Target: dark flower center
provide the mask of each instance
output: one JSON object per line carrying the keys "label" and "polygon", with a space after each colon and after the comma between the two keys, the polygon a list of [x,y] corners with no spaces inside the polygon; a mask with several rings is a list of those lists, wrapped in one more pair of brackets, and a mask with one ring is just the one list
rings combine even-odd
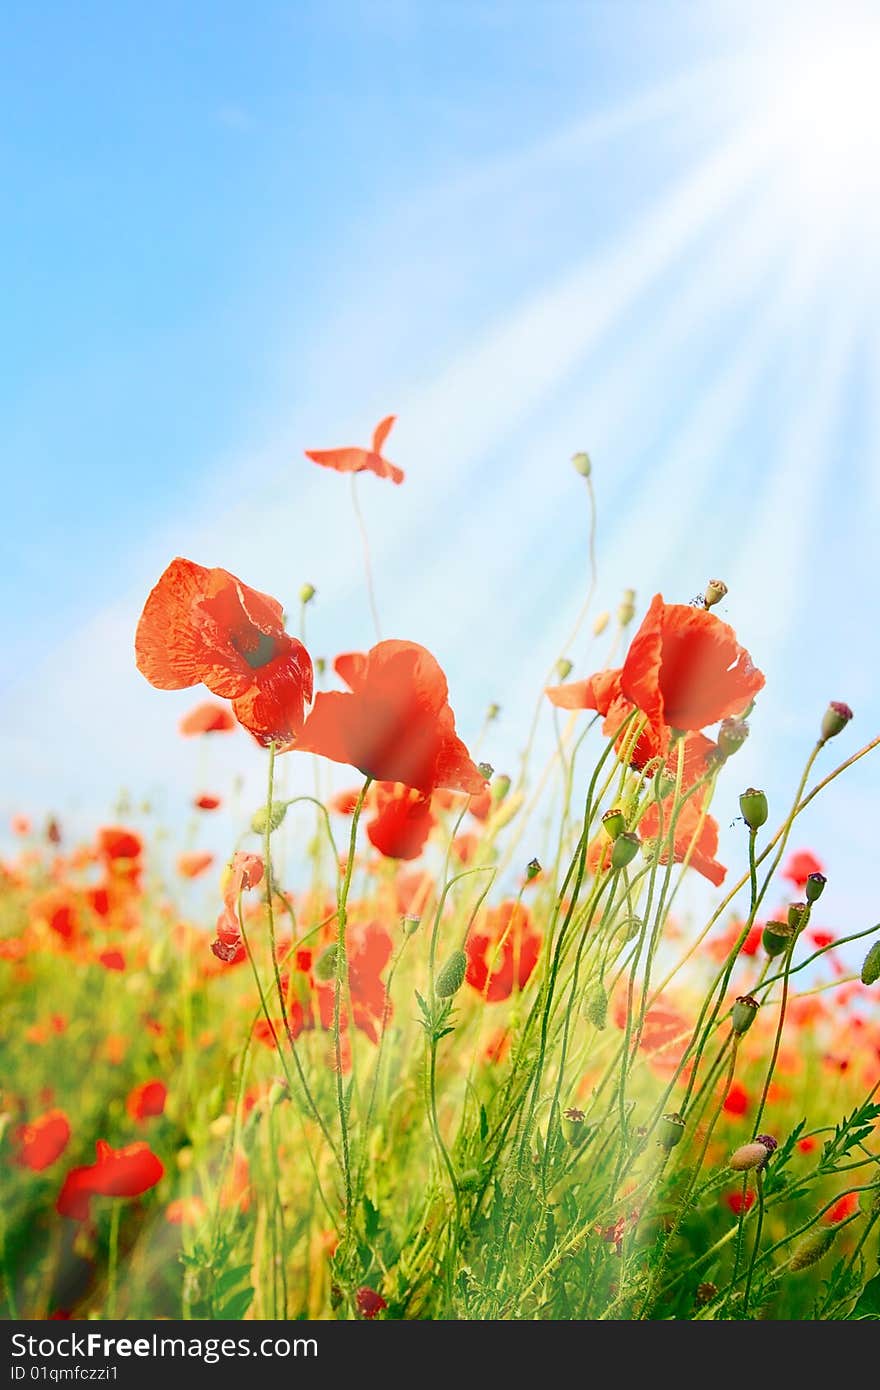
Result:
{"label": "dark flower center", "polygon": [[231,635],[231,645],[242,657],[251,669],[259,669],[270,663],[278,653],[279,645],[276,639],[250,624],[243,624]]}

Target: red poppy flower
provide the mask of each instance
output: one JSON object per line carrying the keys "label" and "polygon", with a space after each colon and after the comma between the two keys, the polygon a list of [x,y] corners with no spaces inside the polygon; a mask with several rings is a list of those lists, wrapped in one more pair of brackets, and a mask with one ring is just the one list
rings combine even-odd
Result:
{"label": "red poppy flower", "polygon": [[349,686],[351,693],[319,693],[296,746],[300,750],[318,753],[334,761],[349,764],[378,781],[399,782],[427,794],[439,787],[480,794],[487,784],[456,733],[446,679],[436,659],[422,646],[408,641],[382,641],[365,654],[344,654],[335,659],[335,670]]}
{"label": "red poppy flower", "polygon": [[811,874],[824,872],[823,866],[817,858],[809,851],[797,851],[790,855],[782,872],[782,876],[787,879],[798,889],[803,889]]}
{"label": "red poppy flower", "polygon": [[101,828],[98,833],[98,852],[104,859],[109,861],[138,859],[142,853],[143,842],[139,833],[122,827],[113,826]]}
{"label": "red poppy flower", "polygon": [[820,948],[829,946],[835,941],[835,936],[833,932],[820,929],[816,929],[809,933],[810,938],[815,945]]}
{"label": "red poppy flower", "polygon": [[169,1203],[165,1210],[165,1219],[170,1225],[196,1226],[203,1220],[207,1213],[207,1208],[202,1198],[196,1195],[178,1198]]}
{"label": "red poppy flower", "polygon": [[700,730],[727,717],[741,714],[765,683],[764,675],[754,667],[748,652],[737,643],[735,631],[709,611],[686,605],[666,604],[659,593],[653,599],[641,627],[633,639],[621,671],[620,686],[623,695],[647,715],[654,733],[661,739],[666,730]]}
{"label": "red poppy flower", "polygon": [[204,793],[195,798],[193,803],[196,809],[207,811],[211,811],[219,808],[222,804],[221,799],[218,795],[208,793]]}
{"label": "red poppy flower", "polygon": [[138,669],[156,688],[174,690],[202,683],[213,693],[231,701],[234,715],[262,743],[289,744],[302,728],[305,704],[312,699],[313,665],[304,645],[284,631],[282,607],[275,599],[249,588],[225,569],[204,567],[179,557],[170,563],[147,599],[137,628],[135,647]]}
{"label": "red poppy flower", "polygon": [[855,1192],[848,1192],[839,1198],[824,1214],[821,1222],[826,1225],[834,1225],[853,1215],[859,1205],[859,1194]]}
{"label": "red poppy flower", "polygon": [[[674,831],[673,861],[680,864],[688,856],[688,865],[717,886],[723,882],[727,869],[715,859],[718,848],[719,836],[718,823],[707,813],[700,824],[702,814],[699,793],[695,793],[681,804]],[[661,835],[660,811],[655,801],[650,803],[639,824],[639,833],[644,842]],[[667,830],[663,829],[658,861],[662,864],[668,863]],[[663,807],[663,827],[669,826],[672,810],[671,803],[667,801]]]}
{"label": "red poppy flower", "polygon": [[413,860],[419,857],[436,822],[431,810],[431,798],[399,783],[380,783],[376,785],[375,815],[367,824],[367,834],[371,843],[386,857],[403,860]]}
{"label": "red poppy flower", "polygon": [[[636,707],[623,693],[621,685],[622,667],[597,673],[584,680],[547,688],[545,692],[556,707],[572,710],[591,709],[604,716],[603,732],[606,737],[613,737]],[[635,744],[631,746],[629,762],[638,769],[665,751],[669,736],[660,737],[648,724],[641,732]],[[616,742],[618,750],[628,744],[631,731],[628,724]]]}
{"label": "red poppy flower", "polygon": [[743,1211],[749,1211],[753,1205],[756,1198],[753,1190],[749,1189],[744,1194],[741,1190],[732,1192],[726,1195],[725,1200],[728,1207],[734,1215],[738,1215]]}
{"label": "red poppy flower", "polygon": [[238,963],[247,956],[241,938],[237,904],[240,893],[259,884],[262,880],[264,872],[263,860],[259,856],[238,850],[234,855],[225,879],[223,891],[224,908],[217,920],[217,938],[210,946],[215,956],[225,963]]}
{"label": "red poppy flower", "polygon": [[525,987],[538,961],[542,940],[541,932],[534,924],[529,908],[510,899],[486,912],[482,923],[470,932],[465,947],[467,959],[466,981],[489,1002],[499,1002],[509,998],[515,986],[520,990]]}
{"label": "red poppy flower", "polygon": [[373,1319],[388,1306],[386,1301],[377,1291],[365,1286],[358,1289],[356,1295],[356,1305],[361,1316],[367,1319]]}
{"label": "red poppy flower", "polygon": [[748,1109],[750,1102],[748,1094],[744,1087],[738,1082],[734,1081],[730,1087],[723,1102],[723,1109],[726,1113],[737,1116],[745,1114]]}
{"label": "red poppy flower", "polygon": [[95,1196],[135,1197],[154,1187],[164,1175],[164,1168],[161,1162],[145,1143],[137,1142],[117,1150],[112,1149],[106,1141],[98,1140],[96,1145],[97,1157],[95,1164],[72,1169],[68,1173],[56,1203],[56,1209],[60,1214],[81,1222],[89,1218],[91,1199]]}
{"label": "red poppy flower", "polygon": [[339,815],[352,816],[360,797],[360,788],[344,790],[336,794],[330,801],[330,809]]}
{"label": "red poppy flower", "polygon": [[53,1109],[19,1128],[16,1137],[16,1163],[35,1171],[41,1171],[53,1164],[64,1151],[71,1137],[71,1128],[65,1113],[59,1109]]}
{"label": "red poppy flower", "polygon": [[371,449],[352,447],[329,450],[304,450],[309,459],[321,465],[345,473],[355,473],[368,470],[383,478],[389,478],[396,484],[402,483],[405,475],[401,469],[383,457],[382,449],[389,433],[396,420],[396,416],[391,415],[380,421],[373,434]]}
{"label": "red poppy flower", "polygon": [[182,852],[178,857],[177,864],[178,873],[185,878],[194,879],[206,871],[214,863],[214,855],[206,851]]}
{"label": "red poppy flower", "polygon": [[186,737],[194,736],[217,732],[232,732],[236,727],[236,720],[226,707],[211,701],[207,701],[200,704],[183,716],[179,723],[179,732]]}
{"label": "red poppy flower", "polygon": [[126,1100],[126,1109],[131,1118],[139,1121],[163,1115],[168,1093],[166,1084],[160,1080],[150,1080],[137,1085],[129,1094]]}
{"label": "red poppy flower", "polygon": [[102,952],[98,955],[98,962],[103,965],[105,969],[118,972],[123,972],[126,967],[125,956],[118,950],[113,949]]}

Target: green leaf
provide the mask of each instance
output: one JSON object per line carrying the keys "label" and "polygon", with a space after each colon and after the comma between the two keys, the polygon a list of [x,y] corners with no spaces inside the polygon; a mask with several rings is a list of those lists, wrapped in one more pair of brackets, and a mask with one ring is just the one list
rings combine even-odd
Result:
{"label": "green leaf", "polygon": [[228,1269],[218,1277],[214,1285],[214,1297],[216,1302],[220,1302],[239,1284],[245,1279],[250,1279],[251,1264],[249,1263]]}
{"label": "green leaf", "polygon": [[865,1285],[851,1315],[852,1318],[880,1318],[880,1275],[876,1275]]}
{"label": "green leaf", "polygon": [[250,1286],[233,1295],[221,1310],[219,1316],[229,1320],[241,1320],[249,1308],[254,1296],[254,1289]]}

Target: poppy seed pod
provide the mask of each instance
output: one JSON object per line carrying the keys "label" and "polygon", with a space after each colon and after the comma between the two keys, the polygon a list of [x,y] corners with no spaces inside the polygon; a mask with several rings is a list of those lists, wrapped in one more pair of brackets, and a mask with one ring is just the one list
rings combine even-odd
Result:
{"label": "poppy seed pod", "polygon": [[631,832],[624,832],[617,837],[613,844],[611,855],[611,867],[616,870],[622,870],[630,864],[638,852],[640,845],[639,837]]}
{"label": "poppy seed pod", "polygon": [[796,932],[799,932],[806,924],[809,919],[810,911],[808,902],[797,902],[789,905],[787,916],[789,926]]}
{"label": "poppy seed pod", "polygon": [[749,736],[749,726],[746,720],[727,718],[720,725],[717,742],[720,750],[724,757],[729,757],[740,749]]}
{"label": "poppy seed pod", "polygon": [[461,987],[464,981],[467,965],[467,959],[464,951],[459,949],[453,952],[440,971],[436,979],[435,992],[439,998],[449,998],[455,995]]}
{"label": "poppy seed pod", "polygon": [[791,944],[796,934],[793,928],[787,923],[772,920],[765,925],[762,935],[762,945],[768,956],[772,958],[782,954]]}
{"label": "poppy seed pod", "polygon": [[609,611],[605,611],[598,615],[593,624],[593,636],[599,636],[604,631],[608,624],[610,617]]}
{"label": "poppy seed pod", "polygon": [[574,454],[571,460],[572,464],[577,472],[585,478],[589,478],[592,470],[591,460],[588,453],[582,451]]}
{"label": "poppy seed pod", "polygon": [[739,801],[742,816],[750,830],[756,831],[766,822],[769,812],[767,797],[763,791],[753,788],[749,788],[740,795]]}
{"label": "poppy seed pod", "polygon": [[820,872],[816,871],[808,875],[805,886],[805,894],[807,901],[811,905],[817,901],[824,890],[827,880],[826,876]]}
{"label": "poppy seed pod", "polygon": [[685,1121],[679,1112],[672,1112],[662,1116],[659,1124],[658,1135],[658,1142],[667,1152],[678,1145],[684,1135]]}
{"label": "poppy seed pod", "polygon": [[401,919],[404,932],[407,936],[413,935],[418,929],[421,923],[421,916],[412,914],[404,914]]}
{"label": "poppy seed pod", "polygon": [[588,1131],[585,1122],[585,1113],[577,1108],[569,1108],[564,1112],[562,1120],[562,1131],[564,1139],[573,1147],[578,1147],[583,1141]]}
{"label": "poppy seed pod", "polygon": [[724,598],[728,591],[728,586],[724,581],[717,579],[710,579],[707,585],[704,596],[704,603],[706,608],[709,609],[714,606]]}
{"label": "poppy seed pod", "polygon": [[492,777],[495,769],[487,762],[481,762],[477,765],[478,770],[485,780],[489,781]]}
{"label": "poppy seed pod", "polygon": [[824,743],[841,732],[853,717],[853,712],[849,706],[843,702],[831,701],[822,719],[820,742]]}
{"label": "poppy seed pod", "polygon": [[874,984],[880,977],[880,940],[871,947],[864,960],[860,974],[860,979],[862,983],[869,986]]}
{"label": "poppy seed pod", "polygon": [[540,874],[542,870],[541,865],[537,858],[533,858],[526,866],[526,879],[529,883]]}
{"label": "poppy seed pod", "polygon": [[733,1031],[739,1036],[744,1035],[751,1026],[759,1007],[758,1001],[751,995],[737,997],[732,1010],[731,1023]]}
{"label": "poppy seed pod", "polygon": [[796,1248],[789,1262],[789,1269],[793,1271],[800,1271],[809,1268],[820,1261],[827,1254],[834,1242],[837,1232],[835,1227],[822,1226],[813,1230],[806,1237]]}
{"label": "poppy seed pod", "polygon": [[603,814],[602,821],[602,827],[611,840],[615,840],[624,832],[626,823],[624,814],[622,810],[618,808],[613,808]]}

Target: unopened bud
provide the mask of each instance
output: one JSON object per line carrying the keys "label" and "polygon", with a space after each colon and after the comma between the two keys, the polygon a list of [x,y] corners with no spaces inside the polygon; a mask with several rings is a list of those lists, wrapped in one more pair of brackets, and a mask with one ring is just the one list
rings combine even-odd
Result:
{"label": "unopened bud", "polygon": [[724,581],[717,579],[710,579],[707,585],[704,596],[705,609],[709,609],[721,601],[726,595],[728,591],[728,586]]}
{"label": "unopened bud", "polygon": [[315,660],[315,670],[318,677],[323,676],[326,670],[326,659],[322,657],[317,657]]}
{"label": "unopened bud", "polygon": [[796,934],[794,930],[788,923],[779,921],[771,921],[766,924],[762,933],[762,945],[768,956],[772,958],[782,954],[792,943]]}
{"label": "unopened bud", "polygon": [[526,878],[527,882],[531,881],[539,875],[542,871],[541,866],[537,858],[533,858],[526,866]]}
{"label": "unopened bud", "polygon": [[805,894],[807,901],[811,905],[817,901],[822,894],[827,882],[826,876],[820,872],[814,872],[808,875],[805,886]]}
{"label": "unopened bud", "polygon": [[505,774],[499,774],[493,781],[490,789],[492,802],[497,805],[504,800],[510,790],[511,784],[511,778]]}
{"label": "unopened bud", "polygon": [[860,978],[862,983],[869,986],[874,984],[880,977],[880,940],[871,947],[866,956],[861,969]]}
{"label": "unopened bud", "polygon": [[273,802],[270,814],[266,806],[259,808],[252,817],[250,829],[256,834],[264,835],[268,826],[270,833],[278,829],[285,819],[287,808],[287,802]]}
{"label": "unopened bud", "polygon": [[752,1025],[759,1007],[758,1001],[751,995],[736,997],[731,1016],[731,1025],[734,1033],[740,1036],[744,1035]]}
{"label": "unopened bud", "polygon": [[607,1026],[608,997],[604,986],[600,983],[589,992],[585,1003],[584,1012],[590,1023],[599,1030],[603,1030]]}
{"label": "unopened bud", "polygon": [[615,840],[625,831],[626,821],[623,811],[619,808],[613,808],[604,813],[602,819],[602,827],[611,840]]}
{"label": "unopened bud", "polygon": [[639,837],[631,832],[623,832],[614,841],[611,854],[611,867],[616,870],[621,870],[627,867],[634,859],[640,847]]}
{"label": "unopened bud", "polygon": [[267,1097],[269,1108],[273,1109],[278,1105],[283,1102],[290,1099],[290,1091],[286,1081],[282,1078],[275,1077],[270,1085]]}
{"label": "unopened bud", "polygon": [[461,987],[464,981],[467,965],[467,959],[464,951],[459,949],[452,954],[440,971],[436,980],[435,991],[439,998],[448,998],[454,996]]}
{"label": "unopened bud", "polygon": [[717,744],[724,757],[730,757],[742,747],[749,734],[749,725],[746,720],[729,718],[723,721],[719,728]]}
{"label": "unopened bud", "polygon": [[589,478],[591,474],[592,468],[590,456],[585,452],[577,452],[572,457],[571,461],[576,471],[585,478]]}
{"label": "unopened bud", "polygon": [[772,1148],[765,1141],[770,1136],[760,1136],[754,1140],[741,1146],[731,1155],[728,1166],[735,1171],[744,1172],[763,1167],[775,1147],[775,1141],[772,1141]]}
{"label": "unopened bud", "polygon": [[497,719],[500,713],[501,708],[499,704],[492,702],[488,707],[486,715],[487,721],[493,721]]}
{"label": "unopened bud", "polygon": [[610,619],[610,615],[607,610],[598,615],[593,624],[592,632],[594,636],[599,636],[606,628]]}
{"label": "unopened bud", "polygon": [[314,968],[314,974],[316,979],[322,982],[328,982],[334,978],[336,973],[337,945],[330,945],[321,955],[316,962]]}
{"label": "unopened bud", "polygon": [[740,795],[739,802],[742,816],[750,830],[756,831],[767,821],[769,813],[768,803],[766,795],[762,790],[749,788]]}
{"label": "unopened bud", "polygon": [[807,1269],[819,1262],[830,1250],[836,1238],[837,1228],[833,1226],[821,1226],[813,1229],[796,1248],[789,1262],[788,1268],[795,1272]]}
{"label": "unopened bud", "polygon": [[632,620],[635,614],[635,603],[636,591],[632,589],[628,589],[624,591],[624,597],[618,609],[617,615],[618,623],[622,628],[627,626]]}
{"label": "unopened bud", "polygon": [[848,705],[842,702],[832,701],[829,705],[822,718],[820,743],[824,743],[841,732],[853,717],[853,712]]}
{"label": "unopened bud", "polygon": [[570,674],[573,668],[573,664],[568,658],[560,658],[556,663],[555,669],[557,677],[560,682],[564,682]]}
{"label": "unopened bud", "polygon": [[679,1112],[672,1112],[662,1116],[658,1129],[658,1144],[668,1152],[678,1145],[684,1135],[685,1127],[685,1121]]}
{"label": "unopened bud", "polygon": [[313,585],[309,583],[304,583],[300,590],[299,598],[302,605],[307,605],[315,596],[317,591]]}

